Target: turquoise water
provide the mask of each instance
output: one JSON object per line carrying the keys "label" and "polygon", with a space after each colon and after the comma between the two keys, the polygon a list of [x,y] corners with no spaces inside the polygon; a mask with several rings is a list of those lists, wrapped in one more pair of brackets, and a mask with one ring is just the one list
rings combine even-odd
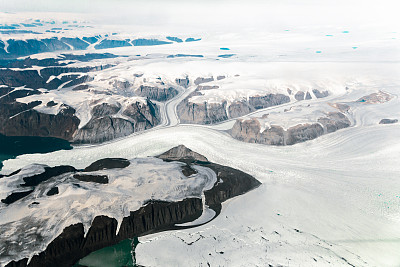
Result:
{"label": "turquoise water", "polygon": [[60,150],[68,150],[73,148],[68,141],[62,139],[46,137],[29,137],[25,136],[19,137],[10,137],[0,134],[0,171],[3,166],[2,162],[8,159],[12,159],[19,155],[25,154],[42,153],[46,153],[55,151]]}
{"label": "turquoise water", "polygon": [[109,267],[132,266],[136,266],[136,258],[135,249],[139,242],[138,238],[136,237],[133,239],[129,239],[122,241],[116,245],[104,248],[93,252],[79,261],[75,266],[76,267],[82,266],[95,267],[101,267],[105,266]]}
{"label": "turquoise water", "polygon": [[316,53],[322,53],[322,51],[316,51]]}
{"label": "turquoise water", "polygon": [[220,50],[230,50],[230,48],[220,48]]}

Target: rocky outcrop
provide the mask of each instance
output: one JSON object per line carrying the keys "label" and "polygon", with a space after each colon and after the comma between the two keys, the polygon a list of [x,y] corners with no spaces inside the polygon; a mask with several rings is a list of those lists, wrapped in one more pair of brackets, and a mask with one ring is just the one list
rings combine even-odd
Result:
{"label": "rocky outcrop", "polygon": [[324,134],[324,130],[321,125],[317,123],[312,123],[314,124],[302,124],[291,127],[287,130],[287,134],[288,136],[286,142],[287,145],[292,145],[298,143],[303,142],[314,139]]}
{"label": "rocky outcrop", "polygon": [[235,118],[243,116],[252,112],[256,109],[252,106],[246,101],[238,101],[233,103],[232,103],[228,106],[229,118]]}
{"label": "rocky outcrop", "polygon": [[[94,79],[88,75],[83,74],[88,72],[105,69],[110,67],[112,65],[103,65],[105,66],[89,67],[48,67],[40,70],[40,74],[37,70],[22,70],[0,69],[0,85],[11,87],[20,87],[24,86],[28,88],[36,89],[43,88],[51,90],[59,88],[63,83],[66,83],[64,87],[77,85]],[[69,72],[79,73],[83,73],[80,75],[75,74],[71,75],[64,75],[60,78],[55,78],[49,81],[50,76],[57,76],[66,73],[71,73]]]}
{"label": "rocky outcrop", "polygon": [[272,125],[261,132],[261,125],[258,119],[254,118],[249,120],[237,120],[230,132],[234,138],[244,142],[265,144],[270,145],[290,145],[314,139],[326,133],[331,133],[341,129],[349,127],[351,123],[347,117],[343,113],[337,112],[329,112],[325,117],[321,117],[318,119],[318,123],[312,123],[300,124],[291,127],[285,130],[279,125]]}
{"label": "rocky outcrop", "polygon": [[109,180],[107,175],[97,175],[79,174],[74,174],[73,177],[78,180],[80,181],[87,182],[93,182],[102,184],[106,184],[110,181]]}
{"label": "rocky outcrop", "polygon": [[312,91],[317,98],[323,98],[328,96],[329,94],[329,92],[327,91],[322,91],[322,92],[317,89],[313,89]]}
{"label": "rocky outcrop", "polygon": [[298,91],[295,95],[295,97],[294,95],[295,99],[299,101],[304,100],[305,94],[303,91]]}
{"label": "rocky outcrop", "polygon": [[94,162],[83,170],[85,172],[89,172],[98,171],[100,170],[125,168],[129,166],[130,164],[129,160],[128,160],[121,158],[105,158]]}
{"label": "rocky outcrop", "polygon": [[[19,185],[18,191],[13,192],[4,199],[0,201],[6,204],[11,204],[27,196],[33,192],[35,187],[41,183],[53,177],[61,175],[67,173],[71,173],[76,171],[75,167],[69,166],[58,166],[54,167],[45,167],[43,173],[33,175],[29,176],[23,178],[24,183]],[[22,191],[20,191],[27,187],[31,189]],[[19,170],[13,174],[16,174],[21,170]],[[12,174],[8,176],[14,175]],[[58,188],[57,191],[58,193]]]}
{"label": "rocky outcrop", "polygon": [[177,111],[179,115],[180,121],[182,123],[210,124],[220,122],[228,119],[228,115],[226,114],[226,110],[227,102],[219,103],[206,103],[208,102],[200,103],[193,103],[188,101],[188,99],[183,100],[177,107]]}
{"label": "rocky outcrop", "polygon": [[[27,259],[9,262],[6,267],[17,266],[71,266],[80,259],[92,252],[108,246],[114,245],[123,240],[161,231],[186,228],[176,225],[194,221],[203,213],[203,204],[201,198],[187,198],[180,201],[172,202],[150,200],[137,210],[130,212],[129,216],[124,217],[118,231],[117,220],[103,215],[95,216],[86,235],[82,223],[73,224],[63,229],[62,233],[53,240],[42,253],[33,256],[29,263]],[[183,146],[178,146],[164,153],[158,157],[166,161],[180,161],[190,165],[198,165],[209,168],[217,174],[217,181],[212,189],[204,192],[206,204],[211,208],[215,209],[218,215],[221,209],[221,203],[232,197],[242,194],[257,187],[261,184],[253,177],[243,172],[229,167],[211,163],[203,156]]]}
{"label": "rocky outcrop", "polygon": [[76,143],[98,143],[129,135],[135,132],[141,131],[152,128],[159,123],[159,112],[157,106],[149,100],[145,104],[137,102],[132,104],[123,111],[123,115],[128,118],[116,117],[112,116],[120,110],[120,107],[105,103],[95,106],[92,111],[92,118],[86,125],[76,131],[73,137],[73,141]]}
{"label": "rocky outcrop", "polygon": [[394,97],[390,94],[382,91],[378,91],[377,93],[372,93],[368,95],[362,97],[357,100],[356,102],[359,102],[367,104],[375,104],[384,103],[389,101]]}
{"label": "rocky outcrop", "polygon": [[7,267],[21,266],[38,267],[56,266],[65,267],[74,265],[77,261],[92,252],[105,247],[117,244],[119,242],[126,239],[160,231],[177,228],[173,225],[193,221],[201,215],[203,206],[200,199],[196,198],[190,198],[177,202],[150,201],[143,207],[135,211],[131,212],[129,216],[123,219],[119,232],[117,234],[117,223],[116,219],[105,216],[99,216],[95,217],[86,236],[84,234],[83,224],[80,223],[72,225],[64,229],[62,233],[57,237],[47,246],[46,250],[37,255],[33,256],[28,265],[26,259],[10,262]]}
{"label": "rocky outcrop", "polygon": [[217,164],[208,161],[207,158],[193,151],[182,145],[171,149],[168,151],[158,156],[165,161],[179,161],[185,163],[189,166],[193,164],[209,168],[216,173],[217,179],[213,188],[204,192],[207,205],[219,214],[221,207],[221,203],[228,199],[245,193],[259,186],[261,183],[253,177],[239,170],[230,167]]}
{"label": "rocky outcrop", "polygon": [[93,118],[84,126],[80,129],[77,130],[73,137],[73,143],[99,143],[111,140],[117,138],[126,136],[131,134],[135,132],[135,125],[131,122],[127,120],[120,118],[113,118],[109,116],[98,118]]}
{"label": "rocky outcrop", "polygon": [[380,124],[393,124],[398,122],[398,119],[381,119],[379,123]]}
{"label": "rocky outcrop", "polygon": [[59,191],[58,187],[54,187],[50,189],[46,194],[48,196],[50,196],[55,195],[59,193]]}
{"label": "rocky outcrop", "polygon": [[182,78],[178,79],[180,78],[175,79],[175,82],[179,85],[185,88],[187,88],[189,85],[189,79],[187,76],[186,78]]}
{"label": "rocky outcrop", "polygon": [[214,79],[211,75],[211,77],[205,77],[207,78],[201,77],[199,77],[194,80],[194,84],[197,85],[202,84],[200,83],[205,83],[209,82],[214,81]]}
{"label": "rocky outcrop", "polygon": [[166,88],[162,88],[150,86],[141,85],[136,91],[135,89],[135,93],[140,96],[149,98],[157,101],[164,102],[171,99],[176,96],[178,92],[175,88],[171,87]]}
{"label": "rocky outcrop", "polygon": [[[182,123],[208,124],[217,123],[232,118],[236,118],[250,113],[256,110],[265,108],[290,102],[289,96],[281,94],[270,94],[263,96],[257,96],[249,97],[249,100],[243,100],[234,102],[229,104],[225,101],[221,103],[207,103],[209,102],[199,103],[191,102],[190,98],[201,93],[196,91],[190,95],[178,105],[177,112]],[[199,86],[198,89],[201,89],[202,87]],[[209,88],[213,90],[217,88]]]}
{"label": "rocky outcrop", "polygon": [[173,148],[158,156],[161,159],[169,161],[192,161],[190,162],[197,161],[208,162],[208,159],[202,155],[198,153],[191,150],[183,145],[179,145],[179,146]]}
{"label": "rocky outcrop", "polygon": [[71,140],[73,134],[78,127],[80,121],[75,115],[75,109],[64,104],[57,115],[41,113],[32,108],[42,103],[37,101],[26,104],[17,102],[14,99],[32,94],[40,94],[40,91],[24,90],[16,90],[0,99],[0,133],[9,136],[30,136],[53,137],[59,138],[67,140]]}
{"label": "rocky outcrop", "polygon": [[4,199],[1,199],[1,202],[6,204],[8,205],[13,203],[20,199],[21,199],[30,194],[35,190],[27,190],[29,191],[15,192],[14,192],[9,195]]}
{"label": "rocky outcrop", "polygon": [[322,124],[325,128],[328,134],[329,133],[334,132],[340,129],[346,128],[350,126],[352,124],[351,123],[347,117],[342,113],[338,112],[330,112],[325,116],[327,117],[322,117],[318,119],[318,122]]}
{"label": "rocky outcrop", "polygon": [[270,94],[263,96],[259,96],[249,97],[249,105],[253,106],[256,109],[260,109],[267,108],[273,106],[279,105],[290,102],[290,97],[286,95],[280,94]]}

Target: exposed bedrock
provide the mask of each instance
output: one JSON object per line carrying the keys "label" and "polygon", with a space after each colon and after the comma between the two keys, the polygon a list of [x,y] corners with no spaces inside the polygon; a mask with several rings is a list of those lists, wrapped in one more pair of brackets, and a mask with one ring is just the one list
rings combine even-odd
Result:
{"label": "exposed bedrock", "polygon": [[290,102],[289,96],[281,94],[270,94],[263,96],[259,96],[249,97],[249,100],[243,100],[230,103],[226,101],[219,103],[210,103],[206,102],[200,103],[190,101],[190,98],[194,96],[200,95],[200,92],[194,92],[179,104],[177,108],[177,112],[182,123],[208,124],[217,123],[232,118],[236,118],[250,113],[256,110],[265,108]]}
{"label": "exposed bedrock", "polygon": [[178,92],[175,88],[171,87],[167,88],[162,88],[150,86],[141,85],[135,92],[137,95],[150,98],[150,99],[162,102],[169,100],[176,96]]}
{"label": "exposed bedrock", "polygon": [[83,170],[85,172],[90,172],[102,170],[111,169],[115,169],[124,168],[130,165],[130,163],[128,160],[121,158],[105,158],[94,162]]}
{"label": "exposed bedrock", "polygon": [[178,78],[175,80],[177,84],[185,88],[187,88],[189,86],[189,82],[190,82],[188,77],[184,78]]}
{"label": "exposed bedrock", "polygon": [[327,133],[335,132],[336,131],[340,129],[350,127],[351,123],[347,117],[342,113],[338,112],[329,112],[326,117],[322,117],[318,119],[318,122],[322,124],[326,129]]}
{"label": "exposed bedrock", "polygon": [[273,106],[279,105],[290,102],[290,97],[286,95],[280,94],[270,94],[263,96],[259,96],[249,97],[249,105],[253,106],[256,109],[260,109],[267,108]]}
{"label": "exposed bedrock", "polygon": [[242,120],[237,120],[232,129],[231,130],[231,134],[234,138],[244,142],[265,144],[270,145],[290,145],[314,139],[326,133],[330,133],[350,126],[351,124],[347,117],[343,113],[337,112],[330,112],[325,117],[321,117],[318,119],[318,123],[308,123],[295,125],[285,130],[280,125],[272,125],[261,132],[262,127],[258,119]]}
{"label": "exposed bedrock", "polygon": [[393,124],[398,122],[398,119],[380,119],[382,120],[378,123],[381,124]]}
{"label": "exposed bedrock", "polygon": [[219,103],[206,103],[208,102],[200,103],[194,103],[190,102],[186,99],[180,103],[177,107],[177,111],[179,115],[180,121],[182,123],[210,124],[220,122],[228,119],[228,115],[226,114],[226,110],[227,102]]}
{"label": "exposed bedrock", "polygon": [[214,80],[213,76],[209,77],[199,77],[194,80],[194,84],[197,85],[202,84],[200,83],[205,83],[209,82],[214,81]]}
{"label": "exposed bedrock", "polygon": [[123,112],[124,117],[116,117],[115,114],[120,111],[121,107],[104,103],[96,106],[92,110],[92,118],[86,125],[76,131],[73,137],[73,141],[76,143],[98,143],[129,135],[135,132],[141,131],[152,128],[159,123],[160,119],[159,111],[156,105],[149,100],[145,104],[137,102],[130,105]]}
{"label": "exposed bedrock", "polygon": [[32,267],[41,266],[71,266],[80,259],[94,251],[109,246],[114,245],[123,240],[137,236],[140,236],[164,230],[173,229],[175,224],[186,223],[194,220],[200,216],[203,208],[201,199],[197,198],[188,198],[181,201],[175,202],[151,201],[139,209],[130,213],[129,217],[124,217],[118,233],[116,232],[117,228],[117,220],[106,216],[99,216],[95,217],[86,236],[84,234],[83,224],[79,223],[65,228],[62,233],[57,237],[47,246],[46,250],[33,257],[28,265],[26,259],[10,262],[6,267],[23,266],[28,266]]}
{"label": "exposed bedrock", "polygon": [[[105,69],[110,67],[112,65],[103,65],[105,66],[87,67],[48,67],[40,70],[40,74],[37,70],[22,70],[0,69],[0,85],[3,85],[11,87],[19,87],[23,86],[34,89],[43,88],[51,90],[56,89],[64,83],[69,82],[63,86],[72,86],[92,80],[91,76],[84,74],[89,72],[94,71]],[[61,74],[68,73],[72,73],[83,73],[79,75],[65,75],[60,78],[55,78],[49,81],[50,76],[57,76]]]}
{"label": "exposed bedrock", "polygon": [[316,123],[311,124],[307,123],[308,124],[302,124],[291,127],[287,130],[287,133],[288,137],[286,140],[286,145],[292,145],[298,143],[303,142],[314,139],[324,134],[324,130],[322,126],[320,124]]}
{"label": "exposed bedrock", "polygon": [[64,105],[59,113],[57,115],[41,113],[32,108],[42,103],[38,100],[27,104],[16,102],[15,99],[7,102],[0,101],[0,133],[9,136],[29,136],[54,137],[72,141],[72,136],[78,127],[80,120],[75,115],[75,110],[71,107]]}
{"label": "exposed bedrock", "polygon": [[[80,129],[78,129],[80,121],[76,115],[75,109],[62,103],[58,113],[54,115],[40,112],[34,109],[37,106],[42,105],[41,101],[35,101],[27,104],[18,102],[15,99],[35,94],[42,94],[37,90],[19,89],[13,91],[7,88],[0,88],[0,92],[4,91],[6,95],[0,98],[0,133],[9,136],[28,136],[55,137],[78,143],[98,143],[110,140],[154,127],[160,122],[160,115],[158,107],[149,100],[143,102],[135,102],[121,110],[122,106],[119,104],[112,104],[104,103],[94,106],[91,111],[92,118],[87,124]],[[59,103],[51,102],[44,103],[48,107],[56,106]]]}
{"label": "exposed bedrock", "polygon": [[[53,240],[44,251],[34,256],[28,264],[26,259],[9,262],[6,267],[23,266],[71,266],[80,259],[92,252],[102,248],[116,244],[121,241],[126,239],[166,230],[177,229],[183,228],[175,225],[193,221],[199,217],[203,211],[203,204],[201,199],[193,197],[174,202],[168,202],[164,201],[150,200],[143,206],[135,211],[131,211],[129,216],[124,217],[117,233],[117,220],[103,215],[95,216],[85,237],[84,232],[83,224],[79,223],[71,225],[65,228],[62,233]],[[228,167],[209,162],[205,157],[183,146],[178,146],[158,156],[165,161],[180,161],[190,165],[198,165],[209,168],[215,172],[217,176],[217,180],[212,189],[204,192],[206,204],[219,213],[221,209],[221,203],[228,199],[249,191],[259,186],[260,182],[253,177],[241,171]],[[119,161],[124,159],[113,159]]]}

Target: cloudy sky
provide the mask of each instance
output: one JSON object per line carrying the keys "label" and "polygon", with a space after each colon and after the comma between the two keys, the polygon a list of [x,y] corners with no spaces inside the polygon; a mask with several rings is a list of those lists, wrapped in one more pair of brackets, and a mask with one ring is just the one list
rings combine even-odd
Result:
{"label": "cloudy sky", "polygon": [[[29,12],[28,17],[34,18],[33,12],[47,13],[57,19],[59,13],[78,14],[97,24],[118,25],[134,25],[138,27],[157,27],[170,30],[176,28],[199,31],[215,30],[220,31],[245,31],[253,29],[263,30],[293,28],[305,28],[312,29],[312,27],[343,28],[371,28],[371,33],[378,29],[388,31],[399,31],[400,20],[398,15],[397,0],[310,0],[248,0],[244,1],[228,0],[33,0],[0,0],[0,12],[9,12],[14,13]],[[8,18],[0,13],[0,22],[5,23]]]}

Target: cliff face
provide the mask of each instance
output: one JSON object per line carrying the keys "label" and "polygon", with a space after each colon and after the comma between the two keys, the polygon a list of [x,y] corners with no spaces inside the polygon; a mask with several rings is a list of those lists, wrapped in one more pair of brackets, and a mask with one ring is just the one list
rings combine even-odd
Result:
{"label": "cliff face", "polygon": [[[40,74],[37,70],[22,70],[0,69],[0,85],[12,87],[16,87],[25,86],[34,89],[43,88],[51,90],[59,88],[63,84],[65,83],[64,87],[77,85],[91,80],[92,79],[89,75],[85,74],[92,71],[97,71],[111,67],[111,65],[101,65],[103,66],[89,67],[57,67],[59,66],[51,67],[47,67],[40,70]],[[50,76],[56,76],[66,73],[83,73],[80,75],[65,75],[60,78],[55,78],[49,81]]]}
{"label": "cliff face", "polygon": [[190,198],[177,202],[173,202],[152,201],[123,219],[119,232],[117,234],[117,222],[114,218],[110,218],[106,216],[99,216],[95,217],[89,230],[85,237],[84,232],[83,225],[80,223],[72,225],[64,229],[62,233],[49,244],[45,251],[33,257],[27,266],[27,258],[16,262],[13,261],[6,265],[7,267],[28,266],[32,267],[55,266],[71,266],[80,259],[94,251],[109,246],[114,245],[125,239],[169,229],[175,229],[174,225],[195,220],[201,215],[203,206],[200,199],[196,198]]}
{"label": "cliff face", "polygon": [[[200,92],[196,91],[183,100],[177,107],[177,112],[182,123],[208,124],[217,123],[232,118],[236,118],[250,113],[256,110],[265,108],[290,102],[290,97],[282,94],[270,94],[263,96],[257,96],[251,97],[247,100],[236,101],[232,103],[228,103],[224,101],[220,103],[210,103],[206,102],[202,103],[191,102],[190,98],[197,95],[200,95]],[[199,87],[204,88],[205,86]]]}
{"label": "cliff face", "polygon": [[167,88],[162,88],[150,86],[141,85],[135,92],[137,95],[149,98],[153,100],[154,100],[162,102],[169,100],[176,96],[178,92],[175,88],[171,87]]}
{"label": "cliff face", "polygon": [[[42,104],[42,101],[34,101],[28,104],[17,102],[15,99],[41,93],[39,90],[30,90],[26,89],[14,90],[11,88],[0,88],[0,92],[5,95],[0,100],[0,133],[9,136],[28,136],[55,137],[78,143],[98,143],[110,140],[154,127],[160,122],[160,114],[157,106],[149,100],[144,103],[136,102],[127,107],[123,111],[122,116],[116,117],[115,115],[122,109],[121,105],[113,105],[105,103],[94,106],[91,111],[92,117],[90,121],[82,128],[78,129],[80,121],[76,115],[75,109],[62,103],[60,110],[57,114],[52,114],[42,113],[32,108]],[[45,104],[49,107],[57,105],[53,100]]]}
{"label": "cliff face", "polygon": [[351,124],[348,118],[343,113],[337,112],[330,112],[324,117],[317,118],[318,123],[313,123],[299,124],[291,127],[285,130],[279,125],[273,125],[261,132],[261,124],[257,119],[245,120],[237,120],[232,129],[231,134],[234,138],[244,142],[265,144],[270,145],[290,145],[314,139],[326,133],[334,132],[340,129],[349,127]]}
{"label": "cliff face", "polygon": [[76,143],[98,143],[129,135],[135,132],[146,130],[151,128],[158,124],[160,117],[158,107],[149,100],[144,104],[137,102],[130,105],[123,111],[123,115],[128,118],[115,117],[114,115],[120,111],[121,107],[109,105],[110,104],[103,104],[96,106],[92,109],[92,118],[85,126],[77,130],[73,137],[73,141]]}
{"label": "cliff face", "polygon": [[0,133],[9,136],[30,136],[55,137],[67,140],[71,140],[73,134],[78,127],[80,121],[75,115],[75,110],[71,107],[64,105],[61,110],[57,115],[40,113],[32,108],[42,103],[40,101],[32,102],[27,104],[14,101],[16,98],[34,94],[40,94],[40,91],[30,90],[20,90],[12,92],[6,96],[0,99]]}
{"label": "cliff face", "polygon": [[[9,262],[6,267],[23,266],[70,266],[93,251],[116,244],[123,240],[164,230],[185,228],[175,225],[193,221],[203,213],[203,204],[201,198],[188,197],[180,201],[172,202],[150,200],[140,208],[130,212],[129,216],[123,218],[118,233],[117,229],[117,220],[103,215],[95,216],[85,237],[83,224],[79,223],[68,226],[47,246],[45,250],[34,256],[28,264],[26,259]],[[186,164],[193,175],[194,170],[189,167],[195,165],[209,168],[217,174],[217,180],[212,189],[204,192],[206,204],[219,214],[221,207],[221,203],[230,198],[247,192],[259,186],[260,182],[248,174],[232,168],[209,162],[205,157],[183,146],[178,146],[158,156],[165,161],[180,161]],[[105,159],[95,162],[85,169],[85,171],[120,168],[127,168],[129,160],[117,159]],[[47,179],[50,172],[56,173],[70,172],[74,173],[78,171],[66,165],[60,168],[56,167],[48,169],[44,174],[38,175]]]}

